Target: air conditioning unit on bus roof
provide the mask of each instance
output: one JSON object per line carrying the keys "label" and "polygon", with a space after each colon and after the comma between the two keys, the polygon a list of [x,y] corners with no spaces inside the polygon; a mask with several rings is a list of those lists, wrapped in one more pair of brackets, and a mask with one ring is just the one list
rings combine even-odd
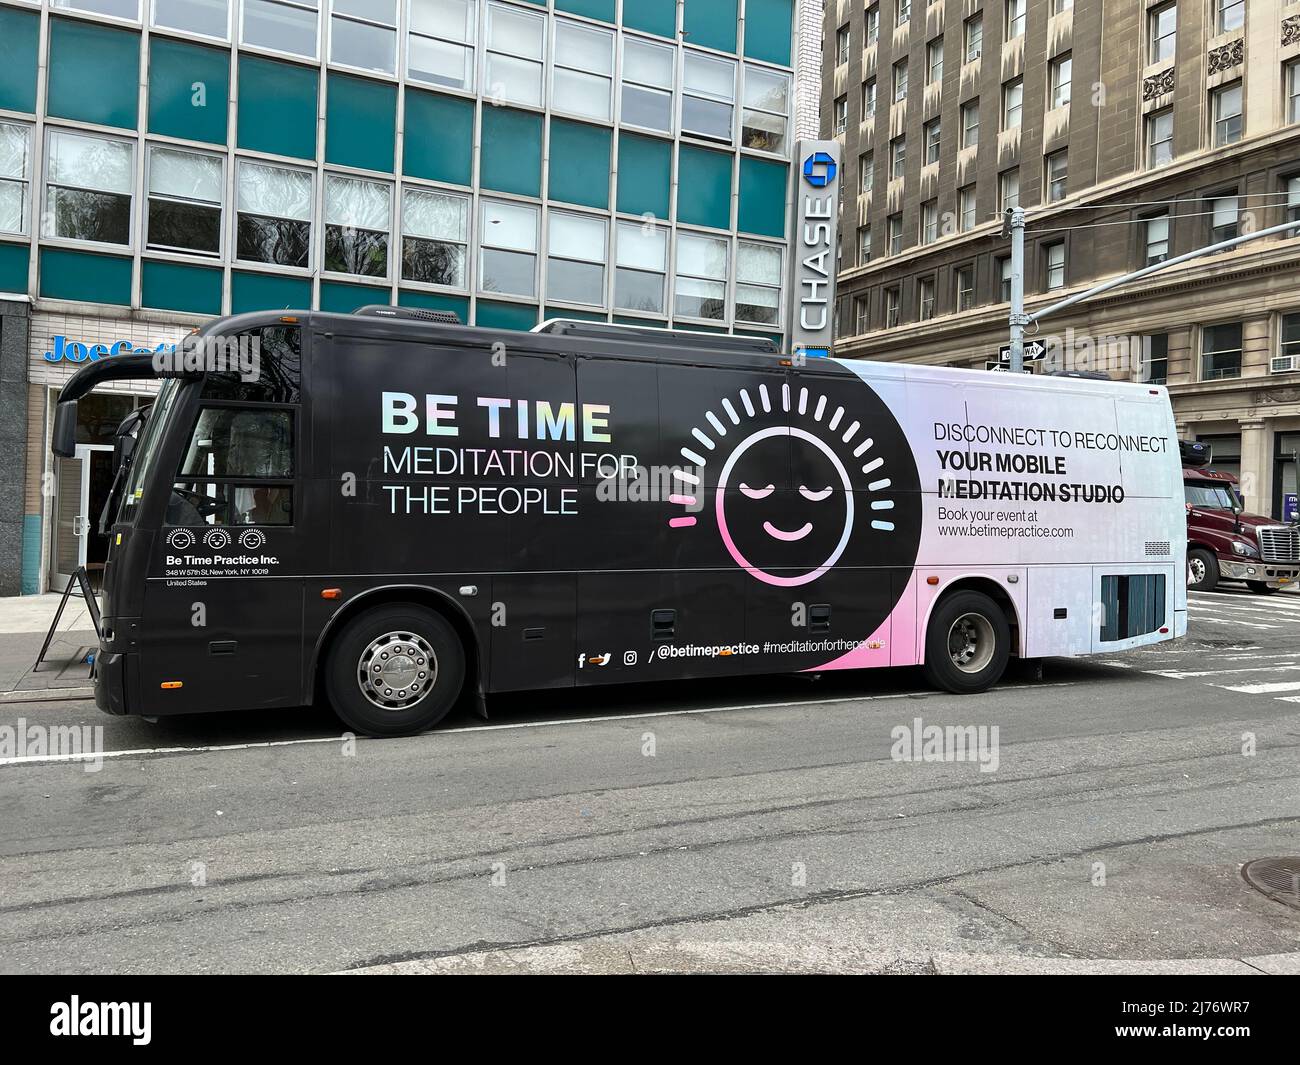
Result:
{"label": "air conditioning unit on bus roof", "polygon": [[1270,369],[1272,373],[1282,373],[1300,371],[1300,355],[1284,355],[1273,357],[1270,362]]}

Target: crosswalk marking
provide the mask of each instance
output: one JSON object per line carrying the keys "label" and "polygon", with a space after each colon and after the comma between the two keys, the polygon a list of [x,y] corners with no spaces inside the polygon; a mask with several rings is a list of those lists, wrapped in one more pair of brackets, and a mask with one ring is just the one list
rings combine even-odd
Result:
{"label": "crosswalk marking", "polygon": [[1273,682],[1238,686],[1214,685],[1229,691],[1244,694],[1271,694],[1281,692],[1300,691],[1300,682]]}
{"label": "crosswalk marking", "polygon": [[1300,665],[1262,665],[1255,667],[1251,667],[1194,671],[1151,671],[1155,675],[1173,679],[1187,679],[1255,672],[1270,670],[1276,672],[1290,672],[1300,670]]}

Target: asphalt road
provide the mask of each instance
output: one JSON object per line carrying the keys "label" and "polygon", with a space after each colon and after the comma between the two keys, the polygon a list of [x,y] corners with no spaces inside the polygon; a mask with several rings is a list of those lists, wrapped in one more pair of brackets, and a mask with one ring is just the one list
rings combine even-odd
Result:
{"label": "asphalt road", "polygon": [[[334,719],[316,712],[217,715],[151,724],[103,717],[84,701],[3,706],[4,723],[103,725],[107,758],[95,773],[68,762],[0,764],[0,970],[7,972],[314,972],[426,968],[473,951],[532,947],[553,964],[619,969],[629,944],[689,954],[701,968],[733,967],[751,956],[756,967],[925,971],[930,956],[1114,959],[1246,958],[1300,951],[1300,912],[1249,889],[1239,867],[1252,858],[1300,851],[1300,597],[1226,593],[1193,598],[1191,635],[1179,643],[1100,660],[1049,660],[1042,680],[1014,672],[997,691],[967,699],[929,693],[913,671],[495,699],[491,726],[465,716],[422,738],[342,744]],[[997,771],[972,763],[894,761],[892,730],[923,724],[998,727]]]}

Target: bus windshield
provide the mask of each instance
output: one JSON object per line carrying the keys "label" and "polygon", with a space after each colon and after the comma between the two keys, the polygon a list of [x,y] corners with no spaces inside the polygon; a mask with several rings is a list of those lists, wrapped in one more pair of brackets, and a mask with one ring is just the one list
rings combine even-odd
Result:
{"label": "bus windshield", "polygon": [[1188,505],[1209,509],[1239,510],[1240,506],[1232,491],[1226,485],[1198,484],[1185,484],[1185,500]]}
{"label": "bus windshield", "polygon": [[180,386],[180,380],[170,379],[162,383],[158,397],[143,428],[131,460],[131,466],[119,517],[119,521],[130,522],[135,520],[137,509],[142,499],[147,476],[163,440],[164,430]]}

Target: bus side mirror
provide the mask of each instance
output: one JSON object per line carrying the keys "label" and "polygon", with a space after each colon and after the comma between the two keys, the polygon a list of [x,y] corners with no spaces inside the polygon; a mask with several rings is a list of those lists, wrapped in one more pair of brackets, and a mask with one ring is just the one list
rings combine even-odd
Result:
{"label": "bus side mirror", "polygon": [[115,441],[114,466],[115,470],[120,469],[131,459],[137,442],[134,436],[124,435],[118,437]]}
{"label": "bus side mirror", "polygon": [[60,402],[56,406],[51,448],[56,456],[69,459],[75,457],[76,447],[77,402]]}

